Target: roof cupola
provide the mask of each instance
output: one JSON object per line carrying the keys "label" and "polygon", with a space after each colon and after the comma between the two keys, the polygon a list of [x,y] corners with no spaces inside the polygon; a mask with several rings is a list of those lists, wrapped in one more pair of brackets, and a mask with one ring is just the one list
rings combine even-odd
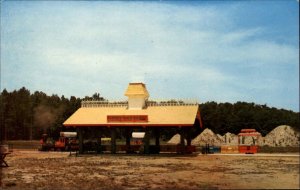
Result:
{"label": "roof cupola", "polygon": [[128,87],[124,95],[128,97],[128,109],[142,109],[146,107],[146,102],[149,97],[149,94],[144,83],[129,83]]}

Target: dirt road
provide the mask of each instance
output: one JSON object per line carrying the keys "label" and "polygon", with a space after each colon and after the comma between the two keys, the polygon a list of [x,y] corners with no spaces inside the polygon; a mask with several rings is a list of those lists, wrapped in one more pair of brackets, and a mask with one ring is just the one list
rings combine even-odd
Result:
{"label": "dirt road", "polygon": [[92,156],[90,155],[77,157],[73,156],[70,157],[68,153],[54,152],[23,151],[19,150],[8,156],[7,161],[10,167],[1,169],[1,187],[4,189],[231,189],[235,188],[242,189],[246,189],[279,188],[284,189],[299,188],[299,157],[279,156],[241,156],[237,155],[231,156],[217,155],[175,156],[166,156],[168,155],[154,156],[104,155]]}

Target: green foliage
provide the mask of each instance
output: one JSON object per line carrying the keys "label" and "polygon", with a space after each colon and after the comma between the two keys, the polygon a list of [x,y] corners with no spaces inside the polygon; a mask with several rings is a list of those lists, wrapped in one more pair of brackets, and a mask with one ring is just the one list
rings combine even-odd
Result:
{"label": "green foliage", "polygon": [[[24,87],[9,93],[5,88],[1,93],[0,98],[0,122],[1,128],[0,135],[0,140],[4,139],[9,140],[26,140],[39,139],[43,133],[47,133],[54,138],[58,137],[60,131],[66,130],[62,123],[76,111],[80,106],[82,100],[106,100],[98,93],[94,93],[91,97],[86,96],[82,99],[71,96],[69,99],[63,96],[52,95],[50,96],[42,92],[37,91],[32,94]],[[279,125],[290,125],[299,131],[299,113],[282,109],[272,108],[262,105],[258,105],[253,103],[239,102],[234,104],[226,103],[208,102],[200,105],[201,116],[204,128],[210,128],[216,133],[222,134],[229,132],[237,134],[244,128],[253,128],[265,135]],[[162,138],[168,139],[179,131],[174,128],[172,129],[165,129],[161,131]],[[203,130],[196,126],[192,131],[192,138],[197,135]],[[169,102],[176,102],[174,99]]]}
{"label": "green foliage", "polygon": [[[59,132],[66,129],[61,124],[80,107],[82,99],[71,96],[70,99],[63,97],[65,96],[60,97],[56,95],[52,95],[50,96],[42,92],[37,91],[32,94],[24,87],[9,93],[5,88],[1,93],[0,98],[0,120],[1,128],[0,135],[0,140],[26,140],[39,139],[43,133],[47,133],[54,138],[59,136]],[[88,99],[99,100],[103,99],[98,92],[91,97],[86,96]]]}
{"label": "green foliage", "polygon": [[204,128],[208,128],[212,129],[216,133],[223,134],[227,132],[235,133],[235,134],[239,133],[241,129],[248,128],[253,128],[265,135],[276,127],[280,125],[289,125],[294,128],[299,130],[299,113],[282,109],[270,108],[265,105],[258,105],[253,103],[239,102],[234,104],[224,103],[208,102],[200,105],[200,109]]}

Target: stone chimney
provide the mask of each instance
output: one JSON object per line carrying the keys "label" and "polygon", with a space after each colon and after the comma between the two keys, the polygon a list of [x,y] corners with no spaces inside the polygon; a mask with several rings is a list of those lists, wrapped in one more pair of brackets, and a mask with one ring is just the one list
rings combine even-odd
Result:
{"label": "stone chimney", "polygon": [[146,106],[146,102],[149,97],[149,94],[146,88],[145,84],[141,83],[129,83],[128,87],[124,95],[128,97],[128,109],[135,109],[139,110],[145,108]]}

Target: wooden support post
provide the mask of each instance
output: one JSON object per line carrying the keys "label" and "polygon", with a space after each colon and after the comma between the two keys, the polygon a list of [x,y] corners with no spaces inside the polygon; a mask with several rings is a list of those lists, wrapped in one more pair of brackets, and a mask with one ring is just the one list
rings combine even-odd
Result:
{"label": "wooden support post", "polygon": [[149,154],[150,152],[150,132],[149,128],[146,128],[144,140],[145,145],[144,148],[144,152],[145,154]]}
{"label": "wooden support post", "polygon": [[126,153],[130,153],[131,151],[130,143],[131,135],[131,130],[129,129],[125,129],[126,141]]}
{"label": "wooden support post", "polygon": [[102,153],[101,137],[101,129],[100,128],[96,128],[97,132],[96,132],[97,146],[97,151],[96,149],[97,153]]}
{"label": "wooden support post", "polygon": [[155,129],[155,142],[156,148],[158,155],[160,152],[160,133],[159,129]]}
{"label": "wooden support post", "polygon": [[187,146],[191,146],[191,129],[188,129],[187,132]]}
{"label": "wooden support post", "polygon": [[79,127],[78,126],[77,131],[79,142],[79,154],[83,154],[83,129]]}
{"label": "wooden support post", "polygon": [[184,138],[184,131],[182,128],[180,131],[180,153],[183,154],[184,154],[185,145]]}
{"label": "wooden support post", "polygon": [[111,132],[111,154],[115,154],[116,152],[116,129],[114,128],[110,128]]}

